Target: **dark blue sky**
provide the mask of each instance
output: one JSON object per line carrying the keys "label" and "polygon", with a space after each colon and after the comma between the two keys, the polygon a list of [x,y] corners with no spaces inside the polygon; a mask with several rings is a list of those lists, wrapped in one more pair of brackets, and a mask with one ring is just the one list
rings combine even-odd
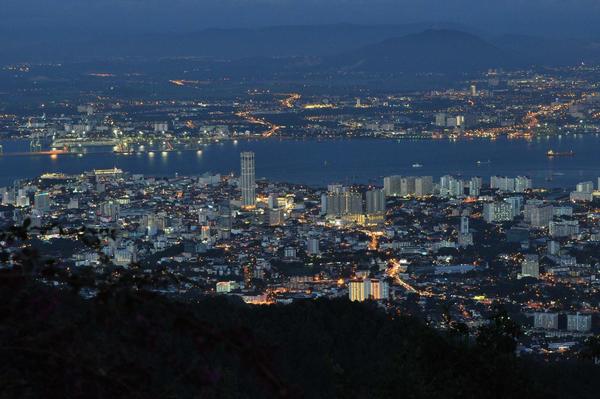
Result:
{"label": "dark blue sky", "polygon": [[237,27],[300,24],[317,24],[346,22],[369,24],[425,22],[439,21],[454,22],[495,33],[533,33],[557,36],[599,35],[600,0],[0,0],[0,22],[2,26],[17,27],[29,30],[37,27],[50,28],[72,28],[96,30],[155,31],[186,31],[212,27]]}

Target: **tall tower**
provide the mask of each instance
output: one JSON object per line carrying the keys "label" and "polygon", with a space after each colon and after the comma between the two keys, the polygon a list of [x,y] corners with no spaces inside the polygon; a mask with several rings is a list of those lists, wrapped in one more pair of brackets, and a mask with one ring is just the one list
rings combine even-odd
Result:
{"label": "tall tower", "polygon": [[254,207],[256,203],[255,178],[255,156],[254,152],[241,152],[241,182],[242,204],[243,207]]}
{"label": "tall tower", "polygon": [[469,232],[469,219],[467,216],[463,216],[461,217],[460,230],[460,234],[468,234]]}

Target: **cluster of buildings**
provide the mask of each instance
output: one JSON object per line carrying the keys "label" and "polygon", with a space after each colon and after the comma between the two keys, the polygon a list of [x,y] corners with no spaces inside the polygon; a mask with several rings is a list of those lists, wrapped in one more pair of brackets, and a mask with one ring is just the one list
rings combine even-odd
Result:
{"label": "cluster of buildings", "polygon": [[[567,191],[537,190],[529,177],[491,177],[488,183],[479,177],[387,176],[380,186],[332,184],[322,188],[257,180],[255,153],[240,153],[240,176],[211,174],[195,176],[155,177],[128,173],[118,169],[96,170],[76,175],[52,173],[1,188],[0,220],[5,226],[29,219],[32,236],[44,243],[65,267],[104,271],[136,264],[148,274],[160,267],[177,276],[179,283],[159,288],[165,294],[192,297],[200,295],[230,295],[252,304],[287,303],[294,300],[323,297],[346,297],[353,301],[373,300],[390,309],[420,315],[437,328],[446,328],[440,305],[449,305],[455,318],[474,328],[484,323],[493,303],[503,303],[525,319],[531,333],[522,343],[522,347],[540,354],[564,352],[565,341],[578,343],[596,330],[600,299],[600,213],[596,206],[597,191],[587,183],[578,184],[575,192],[592,193],[584,202]],[[112,231],[117,233],[101,235],[101,248],[91,248],[80,243],[81,226],[97,232]]]}

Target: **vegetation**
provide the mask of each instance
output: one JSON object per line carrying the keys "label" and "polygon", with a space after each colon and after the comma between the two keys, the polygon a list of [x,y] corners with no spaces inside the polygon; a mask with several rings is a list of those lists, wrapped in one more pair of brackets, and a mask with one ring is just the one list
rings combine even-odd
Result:
{"label": "vegetation", "polygon": [[[520,329],[499,308],[489,324],[480,330],[475,343],[465,339],[466,327],[449,320],[450,331],[444,334],[434,331],[417,318],[387,313],[373,303],[351,303],[345,299],[301,301],[285,306],[252,307],[227,297],[208,297],[196,302],[181,302],[153,293],[150,288],[158,281],[142,275],[136,268],[113,270],[101,279],[64,270],[25,249],[2,259],[14,263],[0,272],[0,398],[80,397],[107,398],[355,398],[501,398],[518,397],[541,398],[595,397],[599,387],[598,369],[591,361],[574,364],[547,365],[514,357],[514,345]],[[18,242],[27,238],[26,231],[17,228],[0,238],[1,242]],[[101,245],[87,233],[82,231],[82,241],[91,246]],[[85,288],[92,286],[97,294],[89,299],[84,299]]]}

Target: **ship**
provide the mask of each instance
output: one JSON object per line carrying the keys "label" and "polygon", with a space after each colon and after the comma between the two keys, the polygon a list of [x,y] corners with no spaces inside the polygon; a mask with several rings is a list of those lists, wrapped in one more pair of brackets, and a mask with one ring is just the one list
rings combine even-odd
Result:
{"label": "ship", "polygon": [[423,167],[423,165],[419,163],[416,163],[411,166],[414,168],[419,168]]}
{"label": "ship", "polygon": [[562,152],[557,152],[551,149],[546,152],[547,157],[557,157],[574,156],[575,154],[575,152],[571,150],[572,151]]}

